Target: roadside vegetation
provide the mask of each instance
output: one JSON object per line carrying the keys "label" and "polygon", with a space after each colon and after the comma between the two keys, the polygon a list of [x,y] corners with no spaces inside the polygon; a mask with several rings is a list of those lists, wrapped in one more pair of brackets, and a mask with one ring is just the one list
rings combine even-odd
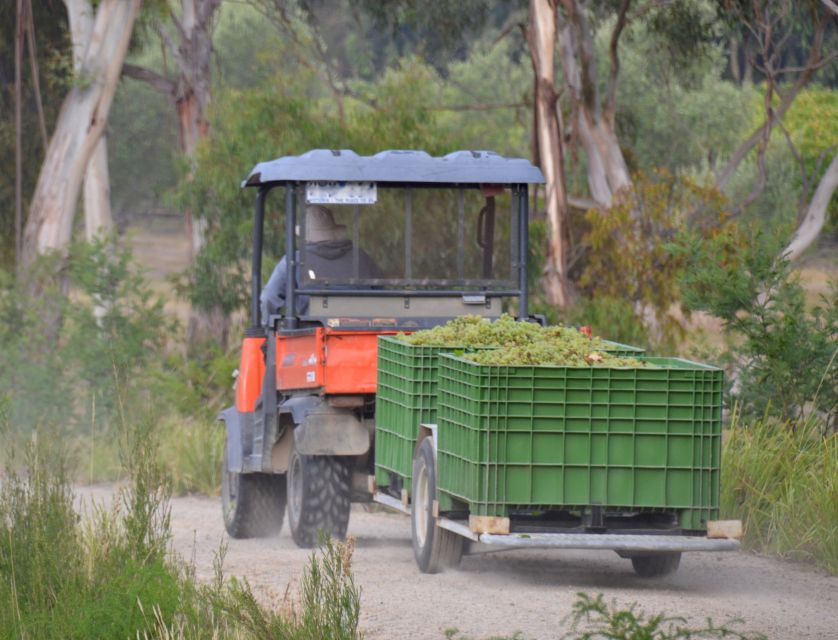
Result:
{"label": "roadside vegetation", "polygon": [[168,640],[212,638],[222,640],[357,638],[361,589],[354,584],[351,569],[353,544],[325,541],[319,551],[314,552],[301,577],[299,593],[286,598],[278,611],[262,603],[245,580],[226,579],[223,571],[224,547],[216,553],[214,580],[199,582],[191,564],[170,552],[169,502],[170,482],[159,460],[154,420],[134,418],[120,423],[120,455],[127,482],[116,492],[112,505],[84,503],[79,507],[73,494],[65,448],[48,429],[34,431],[19,460],[12,455],[10,470],[0,486],[0,638],[23,639],[159,638]]}

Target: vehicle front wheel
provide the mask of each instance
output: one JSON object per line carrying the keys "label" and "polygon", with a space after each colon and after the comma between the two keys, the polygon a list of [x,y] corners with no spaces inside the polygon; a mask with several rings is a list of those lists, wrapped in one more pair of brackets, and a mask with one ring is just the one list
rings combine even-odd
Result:
{"label": "vehicle front wheel", "polygon": [[349,521],[351,502],[351,470],[348,458],[336,456],[315,456],[300,454],[294,446],[291,453],[288,472],[288,520],[293,539],[299,547],[310,548],[316,545],[319,533],[340,539],[345,537]]}
{"label": "vehicle front wheel", "polygon": [[222,498],[222,510],[225,527],[230,537],[238,539],[265,537],[279,533],[282,527],[286,501],[286,487],[285,476],[281,475],[261,473],[242,474],[228,471],[226,449],[221,472],[222,480],[221,494]]}
{"label": "vehicle front wheel", "polygon": [[437,527],[436,519],[433,513],[433,502],[435,498],[437,479],[435,465],[435,458],[431,438],[425,438],[420,445],[414,457],[413,465],[411,518],[412,522],[412,544],[417,565],[423,573],[436,573],[446,567],[453,567],[459,564],[463,551],[463,538],[453,532]]}
{"label": "vehicle front wheel", "polygon": [[674,573],[679,567],[681,556],[681,552],[672,552],[650,555],[634,556],[631,559],[634,570],[637,575],[644,578],[652,578],[665,576]]}

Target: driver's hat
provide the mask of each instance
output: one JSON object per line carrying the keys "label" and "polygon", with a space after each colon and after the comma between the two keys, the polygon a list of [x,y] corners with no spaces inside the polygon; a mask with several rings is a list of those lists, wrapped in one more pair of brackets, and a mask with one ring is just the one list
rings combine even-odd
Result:
{"label": "driver's hat", "polygon": [[305,221],[305,228],[306,240],[313,243],[320,242],[346,240],[346,226],[335,222],[332,211],[325,206],[313,204],[308,204],[305,209],[306,218]]}

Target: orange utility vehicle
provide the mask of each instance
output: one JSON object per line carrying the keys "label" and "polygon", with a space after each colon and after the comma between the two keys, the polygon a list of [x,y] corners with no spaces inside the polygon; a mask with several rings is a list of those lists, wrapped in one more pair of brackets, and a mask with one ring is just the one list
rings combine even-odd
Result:
{"label": "orange utility vehicle", "polygon": [[[345,535],[352,501],[370,501],[369,477],[374,473],[377,336],[428,328],[466,314],[496,318],[513,306],[520,318],[527,317],[527,185],[545,182],[541,171],[526,160],[505,158],[487,151],[461,151],[437,158],[420,151],[386,151],[364,158],[351,151],[314,150],[300,156],[290,156],[257,164],[243,185],[257,190],[253,234],[251,321],[244,338],[234,406],[221,413],[227,432],[222,491],[223,514],[228,533],[235,538],[266,535],[280,529],[286,505],[291,532],[298,546],[313,546],[319,530],[339,536]],[[277,312],[262,310],[262,254],[268,196],[276,191],[283,197],[285,267],[284,306]],[[306,229],[312,204],[328,208],[338,234],[331,239],[347,266],[341,274],[325,277],[314,272],[312,254],[319,250]],[[359,266],[367,259],[377,265],[375,278],[361,272]]]}

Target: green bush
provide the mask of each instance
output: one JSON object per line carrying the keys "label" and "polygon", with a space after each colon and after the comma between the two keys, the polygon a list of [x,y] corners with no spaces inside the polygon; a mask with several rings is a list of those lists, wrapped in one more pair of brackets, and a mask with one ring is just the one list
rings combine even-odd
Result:
{"label": "green bush", "polygon": [[76,512],[60,442],[52,433],[33,439],[27,449],[25,471],[17,474],[11,466],[0,488],[0,638],[76,639],[105,638],[211,638],[221,640],[317,639],[324,638],[357,639],[360,596],[351,572],[352,545],[326,541],[321,550],[313,554],[303,576],[299,606],[285,611],[270,610],[261,605],[246,581],[226,580],[223,575],[223,547],[217,556],[215,579],[208,583],[197,582],[194,567],[169,556],[167,549],[171,533],[169,519],[169,481],[159,460],[155,424],[152,414],[121,422],[120,449],[129,484],[115,495],[113,507],[92,506],[82,519]]}
{"label": "green bush", "polygon": [[[102,237],[91,243],[73,244],[65,271],[58,256],[47,256],[25,277],[16,281],[10,274],[0,274],[0,387],[11,390],[10,409],[13,422],[25,435],[37,425],[61,426],[67,433],[92,424],[98,432],[109,427],[118,410],[116,399],[128,389],[137,389],[145,385],[144,373],[161,352],[175,325],[163,314],[163,300],[152,295],[148,284],[134,263],[129,250],[119,245],[115,237]],[[32,295],[32,281],[40,281],[43,285],[37,295]]]}
{"label": "green bush", "polygon": [[771,415],[781,419],[800,420],[816,414],[827,428],[834,426],[838,407],[838,286],[813,307],[807,306],[804,290],[787,260],[779,258],[783,245],[783,238],[745,230],[735,225],[730,225],[711,241],[692,240],[685,243],[683,250],[686,262],[680,281],[686,305],[691,309],[707,311],[721,319],[730,339],[730,351],[735,380],[734,393],[744,413],[753,416]]}

